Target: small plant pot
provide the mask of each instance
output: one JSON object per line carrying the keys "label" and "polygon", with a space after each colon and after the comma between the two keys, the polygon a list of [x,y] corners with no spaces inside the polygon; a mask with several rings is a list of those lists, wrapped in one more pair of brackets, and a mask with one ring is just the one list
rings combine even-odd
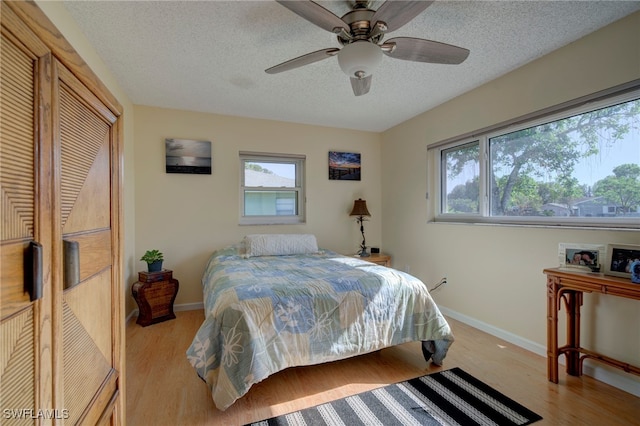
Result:
{"label": "small plant pot", "polygon": [[154,262],[146,264],[148,265],[148,272],[158,272],[162,270],[162,267],[163,261],[156,261]]}

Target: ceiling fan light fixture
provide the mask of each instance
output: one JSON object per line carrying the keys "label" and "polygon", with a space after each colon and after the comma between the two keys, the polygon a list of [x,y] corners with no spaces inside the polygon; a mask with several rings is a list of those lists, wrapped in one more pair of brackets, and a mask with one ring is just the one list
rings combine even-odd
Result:
{"label": "ceiling fan light fixture", "polygon": [[368,41],[358,41],[345,45],[337,54],[339,66],[347,76],[352,77],[363,78],[372,74],[373,70],[381,63],[383,56],[381,48],[377,45]]}

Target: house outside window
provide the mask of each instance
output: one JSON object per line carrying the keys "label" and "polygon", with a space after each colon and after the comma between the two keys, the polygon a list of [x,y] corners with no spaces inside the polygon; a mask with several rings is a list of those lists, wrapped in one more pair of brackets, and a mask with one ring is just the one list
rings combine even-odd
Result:
{"label": "house outside window", "polygon": [[248,225],[267,224],[288,224],[305,223],[304,171],[305,157],[298,155],[240,152],[241,183],[240,206],[240,224]]}
{"label": "house outside window", "polygon": [[438,208],[435,221],[449,221],[584,226],[607,226],[640,228],[640,90],[636,87],[621,94],[611,95],[599,99],[526,120],[520,120],[485,131],[480,131],[473,136],[438,145],[434,150],[438,159]]}

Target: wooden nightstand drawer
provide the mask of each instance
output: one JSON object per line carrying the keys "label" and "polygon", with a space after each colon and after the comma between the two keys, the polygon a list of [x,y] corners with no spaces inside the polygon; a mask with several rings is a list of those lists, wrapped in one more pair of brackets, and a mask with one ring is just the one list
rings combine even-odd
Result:
{"label": "wooden nightstand drawer", "polygon": [[139,281],[144,283],[148,283],[162,281],[168,281],[172,279],[172,270],[165,270],[167,269],[156,272],[139,271]]}
{"label": "wooden nightstand drawer", "polygon": [[377,264],[382,266],[391,267],[391,257],[392,256],[381,253],[374,253],[367,257],[358,257],[362,260],[363,260]]}

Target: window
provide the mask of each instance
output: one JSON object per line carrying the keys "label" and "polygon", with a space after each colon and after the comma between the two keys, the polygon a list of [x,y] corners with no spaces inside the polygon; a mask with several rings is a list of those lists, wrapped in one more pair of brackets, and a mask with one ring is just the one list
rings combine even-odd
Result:
{"label": "window", "polygon": [[439,208],[435,220],[450,221],[546,224],[560,225],[640,227],[640,91],[636,88],[624,95],[610,96],[552,113],[483,131],[473,137],[439,144],[436,149],[439,160]]}
{"label": "window", "polygon": [[463,145],[447,149],[442,151],[442,164],[443,168],[446,172],[442,178],[443,187],[441,192],[444,194],[443,199],[442,211],[445,213],[458,213],[475,214],[479,213],[480,206],[479,199],[480,193],[479,170],[479,144],[477,140]]}
{"label": "window", "polygon": [[305,157],[297,155],[240,152],[241,178],[241,207],[240,224],[290,224],[301,223],[305,222],[304,207],[305,200],[304,191],[304,169]]}

